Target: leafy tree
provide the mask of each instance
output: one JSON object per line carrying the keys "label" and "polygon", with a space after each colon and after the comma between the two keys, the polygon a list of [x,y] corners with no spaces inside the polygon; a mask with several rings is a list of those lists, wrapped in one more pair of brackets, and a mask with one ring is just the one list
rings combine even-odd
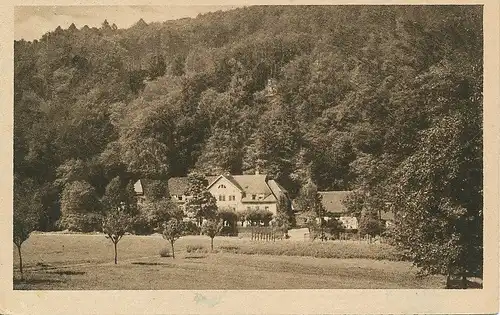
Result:
{"label": "leafy tree", "polygon": [[361,214],[364,206],[365,199],[365,195],[360,191],[356,190],[349,194],[342,200],[342,204],[346,207],[348,213],[357,218],[359,223],[361,218]]}
{"label": "leafy tree", "polygon": [[114,248],[114,263],[117,264],[117,244],[125,234],[125,233],[129,231],[131,227],[132,221],[129,214],[122,208],[115,208],[109,210],[105,216],[102,223],[102,230],[106,237],[112,241]]}
{"label": "leafy tree", "polygon": [[34,187],[32,182],[25,180],[24,182],[16,177],[14,179],[14,198],[13,221],[13,241],[18,250],[20,268],[21,280],[23,279],[23,264],[22,259],[21,246],[29,237],[31,233],[36,229],[42,210],[42,205],[38,194]]}
{"label": "leafy tree", "polygon": [[144,224],[148,229],[146,230],[152,231],[161,232],[163,223],[168,221],[172,218],[175,218],[181,220],[183,216],[183,212],[171,199],[167,198],[163,198],[158,200],[147,200],[141,204],[140,211],[140,217],[144,220]]}
{"label": "leafy tree", "polygon": [[105,209],[110,209],[123,208],[125,212],[135,215],[137,212],[137,201],[135,196],[135,192],[133,188],[132,181],[130,181],[127,183],[123,181],[120,177],[115,177],[110,181],[106,187],[105,193],[102,198],[102,204]]}
{"label": "leafy tree", "polygon": [[480,139],[467,137],[471,141],[462,145],[454,135],[464,133],[465,120],[459,119],[455,116],[445,119],[435,127],[427,131],[423,137],[419,151],[405,161],[397,171],[397,175],[394,179],[395,198],[391,199],[395,209],[399,209],[407,201],[406,211],[397,212],[394,234],[397,244],[423,272],[432,274],[459,275],[465,280],[467,276],[482,276],[482,224],[483,220],[482,205],[481,163],[480,154],[482,146]]}
{"label": "leafy tree", "polygon": [[295,226],[296,222],[295,219],[295,215],[292,209],[290,199],[283,195],[279,197],[279,201],[277,207],[277,213],[276,220],[279,226],[283,227],[287,234],[288,229],[294,226]]}
{"label": "leafy tree", "polygon": [[59,224],[62,228],[73,229],[80,231],[86,230],[84,217],[89,214],[98,214],[102,210],[100,202],[94,188],[86,181],[74,181],[66,185],[62,193],[61,202],[61,216]]}
{"label": "leafy tree", "polygon": [[[319,233],[322,241],[324,237],[324,222],[325,210],[321,200],[321,196],[318,192],[316,185],[310,181],[301,188],[297,197],[295,200],[298,208],[302,212],[307,214],[308,220],[308,224],[309,232]],[[319,223],[315,222],[319,219]]]}
{"label": "leafy tree", "polygon": [[156,55],[151,58],[151,59],[148,66],[149,78],[152,80],[156,79],[156,78],[164,75],[165,74],[167,65],[166,64],[163,55]]}
{"label": "leafy tree", "polygon": [[258,216],[265,226],[268,226],[273,217],[273,213],[271,211],[263,209],[259,209],[261,210],[258,210]]}
{"label": "leafy tree", "polygon": [[184,225],[182,221],[175,218],[171,218],[168,222],[164,222],[163,225],[163,238],[167,240],[170,244],[172,249],[172,258],[175,258],[175,254],[174,245],[175,241],[181,237],[183,235],[184,231]]}
{"label": "leafy tree", "polygon": [[377,212],[365,209],[361,212],[361,216],[358,227],[361,236],[369,235],[373,237],[373,236],[380,235],[382,231],[382,224],[378,217]]}
{"label": "leafy tree", "polygon": [[223,220],[219,220],[209,219],[204,222],[202,226],[202,233],[210,237],[211,239],[211,251],[213,251],[213,241],[215,237],[219,234],[223,226],[222,221]]}
{"label": "leafy tree", "polygon": [[188,175],[188,187],[185,195],[190,197],[186,200],[185,209],[189,217],[197,219],[200,226],[203,219],[210,219],[215,217],[217,210],[216,198],[207,190],[208,182],[204,176],[198,173],[192,173]]}
{"label": "leafy tree", "polygon": [[72,159],[67,161],[63,164],[58,167],[56,172],[57,176],[57,180],[54,182],[61,187],[63,187],[69,182],[86,180],[88,173],[85,165],[83,161],[76,159]]}
{"label": "leafy tree", "polygon": [[238,232],[237,223],[239,219],[238,214],[240,213],[235,212],[234,209],[228,208],[219,208],[217,212],[217,219],[218,217],[222,221],[224,226],[222,228],[220,232],[220,235],[225,235],[234,236],[238,234]]}
{"label": "leafy tree", "polygon": [[338,218],[334,217],[330,217],[330,219],[325,222],[325,229],[332,235],[338,238],[340,233],[344,231],[345,229],[344,225],[342,223]]}
{"label": "leafy tree", "polygon": [[167,197],[167,181],[163,180],[151,180],[149,181],[148,181],[145,188],[145,192],[144,192],[147,198],[151,200],[160,200]]}

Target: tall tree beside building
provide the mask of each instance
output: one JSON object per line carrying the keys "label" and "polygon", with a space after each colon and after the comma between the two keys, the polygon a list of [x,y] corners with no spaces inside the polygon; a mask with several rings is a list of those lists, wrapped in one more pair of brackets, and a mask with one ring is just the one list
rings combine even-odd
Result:
{"label": "tall tree beside building", "polygon": [[185,204],[185,210],[189,217],[196,219],[200,227],[204,219],[210,219],[215,217],[217,213],[217,206],[215,197],[207,190],[208,180],[202,174],[193,172],[188,175],[188,188],[184,195],[189,196]]}
{"label": "tall tree beside building", "polygon": [[301,188],[297,197],[295,201],[297,205],[298,209],[306,215],[308,221],[307,223],[310,233],[318,234],[322,240],[324,237],[324,223],[325,209],[322,203],[322,197],[318,192],[317,187],[312,181],[308,181],[308,183]]}

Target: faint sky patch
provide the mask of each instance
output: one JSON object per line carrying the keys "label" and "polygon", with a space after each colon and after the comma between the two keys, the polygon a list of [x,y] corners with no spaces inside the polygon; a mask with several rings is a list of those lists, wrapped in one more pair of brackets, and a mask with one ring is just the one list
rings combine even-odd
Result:
{"label": "faint sky patch", "polygon": [[38,39],[44,34],[60,26],[64,29],[69,27],[73,22],[78,29],[86,25],[90,27],[99,27],[106,18],[110,24],[114,23],[120,28],[127,28],[134,24],[141,18],[148,23],[153,22],[160,22],[188,17],[196,17],[198,14],[203,13],[234,9],[238,6],[169,5],[170,6],[16,6],[14,10],[14,35],[15,39],[22,39],[29,40]]}

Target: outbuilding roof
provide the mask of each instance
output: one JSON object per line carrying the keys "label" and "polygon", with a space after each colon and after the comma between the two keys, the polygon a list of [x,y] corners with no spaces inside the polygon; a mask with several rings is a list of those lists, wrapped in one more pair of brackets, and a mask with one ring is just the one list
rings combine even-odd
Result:
{"label": "outbuilding roof", "polygon": [[322,203],[324,207],[327,212],[338,213],[344,213],[348,210],[343,203],[343,202],[349,195],[353,193],[352,191],[325,191],[321,192],[317,192],[322,196]]}

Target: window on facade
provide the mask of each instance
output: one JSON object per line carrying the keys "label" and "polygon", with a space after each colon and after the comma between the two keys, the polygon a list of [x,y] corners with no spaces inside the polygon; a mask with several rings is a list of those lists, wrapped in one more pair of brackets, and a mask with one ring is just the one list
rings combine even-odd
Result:
{"label": "window on facade", "polygon": [[269,210],[269,207],[267,206],[266,205],[265,210]]}
{"label": "window on facade", "polygon": [[219,201],[225,201],[225,195],[219,195]]}
{"label": "window on facade", "polygon": [[225,188],[227,187],[223,184],[222,184],[217,187],[219,188]]}
{"label": "window on facade", "polygon": [[234,195],[230,195],[229,197],[229,201],[235,201],[235,196]]}
{"label": "window on facade", "polygon": [[252,195],[252,200],[256,200],[256,195]]}
{"label": "window on facade", "polygon": [[248,211],[251,211],[251,207],[249,205],[247,208]]}
{"label": "window on facade", "polygon": [[183,200],[183,196],[181,194],[179,197],[178,195],[178,200]]}

